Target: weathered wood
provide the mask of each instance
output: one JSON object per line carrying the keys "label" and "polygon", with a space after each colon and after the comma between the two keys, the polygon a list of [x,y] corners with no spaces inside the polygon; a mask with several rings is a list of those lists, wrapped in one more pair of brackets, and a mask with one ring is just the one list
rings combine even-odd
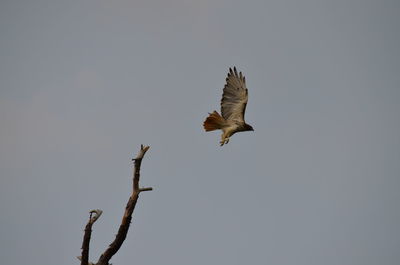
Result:
{"label": "weathered wood", "polygon": [[81,260],[81,265],[88,265],[93,264],[88,261],[89,259],[89,246],[91,237],[92,227],[93,223],[101,216],[102,212],[101,210],[97,209],[98,210],[94,210],[90,211],[89,221],[88,222],[86,226],[84,232],[85,230],[82,246],[82,256],[81,256],[77,258]]}
{"label": "weathered wood", "polygon": [[112,257],[120,248],[126,238],[130,225],[132,219],[132,215],[139,197],[140,192],[152,190],[152,188],[139,188],[140,172],[141,163],[143,158],[145,154],[150,147],[141,145],[141,148],[136,158],[132,159],[134,161],[133,178],[133,188],[132,193],[127,203],[123,217],[119,228],[115,238],[113,242],[109,246],[103,253],[100,257],[96,265],[108,265],[109,261]]}

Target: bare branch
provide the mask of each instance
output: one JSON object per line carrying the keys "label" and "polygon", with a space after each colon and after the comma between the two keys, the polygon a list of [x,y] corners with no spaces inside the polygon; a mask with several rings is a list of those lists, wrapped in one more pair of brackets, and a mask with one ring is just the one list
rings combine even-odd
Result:
{"label": "bare branch", "polygon": [[149,191],[153,188],[139,188],[140,172],[141,163],[144,156],[150,147],[141,145],[141,148],[136,158],[132,159],[134,161],[133,178],[133,188],[132,193],[127,203],[120,227],[114,240],[100,257],[96,265],[108,265],[109,261],[115,253],[119,250],[127,235],[132,218],[132,215],[136,205],[139,195],[140,191]]}
{"label": "bare branch", "polygon": [[82,256],[81,256],[77,258],[81,260],[81,265],[89,265],[92,263],[88,262],[89,256],[89,248],[93,222],[94,224],[101,215],[103,211],[99,209],[95,210],[94,210],[90,211],[89,221],[88,222],[85,228],[85,231],[82,246]]}
{"label": "bare branch", "polygon": [[139,192],[147,191],[151,191],[154,189],[151,187],[147,187],[145,188],[141,188],[140,187]]}
{"label": "bare branch", "polygon": [[139,192],[139,188],[140,172],[141,163],[144,156],[150,147],[141,145],[141,149],[140,149],[136,158],[132,159],[134,161],[134,165],[133,180],[133,193],[138,192]]}
{"label": "bare branch", "polygon": [[[92,224],[97,221],[98,218],[102,215],[103,211],[99,209],[95,209],[97,210],[91,210],[90,213],[91,214],[90,217],[90,221]],[[92,214],[94,214],[94,215],[92,218]]]}

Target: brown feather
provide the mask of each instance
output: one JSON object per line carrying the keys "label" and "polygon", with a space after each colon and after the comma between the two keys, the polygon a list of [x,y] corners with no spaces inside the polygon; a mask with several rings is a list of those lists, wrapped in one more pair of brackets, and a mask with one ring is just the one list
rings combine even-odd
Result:
{"label": "brown feather", "polygon": [[222,129],[226,122],[224,118],[216,111],[213,111],[215,112],[209,114],[209,115],[204,122],[203,126],[204,126],[205,131],[211,131],[215,130]]}

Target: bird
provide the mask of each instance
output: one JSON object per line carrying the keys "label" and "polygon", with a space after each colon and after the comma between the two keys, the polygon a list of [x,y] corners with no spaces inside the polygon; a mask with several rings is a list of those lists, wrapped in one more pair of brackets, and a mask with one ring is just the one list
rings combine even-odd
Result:
{"label": "bird", "polygon": [[246,86],[245,76],[241,72],[237,73],[236,66],[232,69],[230,67],[226,79],[226,83],[223,89],[223,93],[221,101],[221,115],[215,110],[207,117],[203,124],[203,126],[206,132],[217,130],[222,130],[220,145],[221,146],[228,143],[231,136],[237,132],[250,131],[254,131],[253,127],[245,122],[244,118],[246,107],[248,100],[248,90]]}

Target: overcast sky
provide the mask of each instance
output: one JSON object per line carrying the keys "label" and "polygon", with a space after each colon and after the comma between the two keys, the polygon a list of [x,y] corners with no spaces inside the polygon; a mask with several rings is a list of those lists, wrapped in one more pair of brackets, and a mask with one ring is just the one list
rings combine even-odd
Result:
{"label": "overcast sky", "polygon": [[[112,264],[235,265],[251,264],[296,265],[397,265],[400,259],[400,32],[400,2],[396,0],[274,0],[270,1],[176,0],[1,0],[0,5],[0,248],[1,265],[68,265],[77,263],[89,210],[100,208],[105,212],[93,227],[90,260],[96,261],[116,234],[131,188],[131,161],[142,143],[151,146],[142,165],[141,186],[153,186],[154,191],[141,194],[127,239],[112,260]],[[205,133],[201,126],[208,112],[218,110],[227,71],[233,65],[245,74],[249,91],[246,120],[256,131],[235,134],[227,146],[219,147],[220,132]]]}

